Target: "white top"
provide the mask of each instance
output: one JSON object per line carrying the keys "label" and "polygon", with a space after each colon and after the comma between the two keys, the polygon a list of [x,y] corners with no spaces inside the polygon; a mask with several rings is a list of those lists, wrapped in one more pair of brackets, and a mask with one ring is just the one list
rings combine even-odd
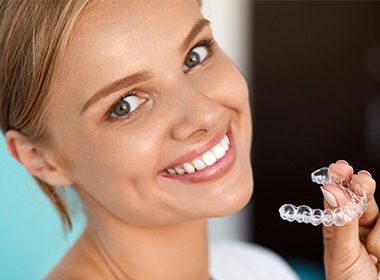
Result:
{"label": "white top", "polygon": [[213,245],[210,247],[210,274],[213,280],[271,280],[275,279],[288,280],[299,280],[299,278],[286,262],[276,254],[268,249],[248,243],[235,241],[231,242]]}

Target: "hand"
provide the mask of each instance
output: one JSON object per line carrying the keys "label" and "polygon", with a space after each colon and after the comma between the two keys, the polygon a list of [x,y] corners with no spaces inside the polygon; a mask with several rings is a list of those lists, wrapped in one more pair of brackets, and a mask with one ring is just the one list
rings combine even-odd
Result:
{"label": "hand", "polygon": [[[359,220],[356,220],[345,226],[341,227],[332,226],[330,227],[323,227],[323,235],[325,250],[324,257],[326,276],[326,280],[374,280],[378,279],[380,264],[380,228],[379,209],[374,198],[375,182],[367,171],[361,171],[354,175],[353,168],[346,162],[341,160],[329,166],[331,172],[350,179],[352,184],[359,184],[367,195],[368,201],[368,209]],[[347,199],[341,195],[334,193],[334,196],[338,205],[344,205]],[[325,208],[332,208],[325,199]]]}

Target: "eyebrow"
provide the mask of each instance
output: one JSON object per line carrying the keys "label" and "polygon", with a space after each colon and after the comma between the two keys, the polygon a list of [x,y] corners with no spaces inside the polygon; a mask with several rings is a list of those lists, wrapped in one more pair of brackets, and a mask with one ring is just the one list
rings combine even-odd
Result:
{"label": "eyebrow", "polygon": [[[87,101],[82,109],[80,114],[82,114],[91,106],[103,98],[115,92],[133,85],[139,83],[146,81],[152,78],[154,76],[150,72],[146,71],[142,71],[123,78],[113,82],[105,86],[98,91]],[[192,42],[205,26],[209,25],[211,23],[205,19],[201,19],[197,21],[197,22],[190,31],[183,42],[179,49],[183,52],[187,50]]]}
{"label": "eyebrow", "polygon": [[210,25],[210,21],[207,20],[203,18],[199,20],[198,20],[196,24],[193,27],[187,36],[179,49],[183,52],[187,50],[192,42],[201,31],[204,27]]}
{"label": "eyebrow", "polygon": [[87,101],[82,110],[81,113],[82,114],[92,105],[101,99],[109,95],[114,92],[118,91],[124,88],[129,87],[137,83],[141,83],[153,77],[151,73],[146,71],[142,71],[123,78],[112,83],[102,88],[98,91]]}

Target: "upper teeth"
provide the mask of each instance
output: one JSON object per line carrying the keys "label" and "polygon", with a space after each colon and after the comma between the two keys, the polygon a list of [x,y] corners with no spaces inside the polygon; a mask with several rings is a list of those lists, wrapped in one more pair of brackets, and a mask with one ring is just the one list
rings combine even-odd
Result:
{"label": "upper teeth", "polygon": [[187,173],[193,173],[198,170],[201,170],[207,167],[212,165],[224,156],[229,148],[230,142],[226,134],[219,143],[199,157],[190,162],[185,163],[181,166],[176,167],[167,169],[168,174],[179,174],[181,175]]}

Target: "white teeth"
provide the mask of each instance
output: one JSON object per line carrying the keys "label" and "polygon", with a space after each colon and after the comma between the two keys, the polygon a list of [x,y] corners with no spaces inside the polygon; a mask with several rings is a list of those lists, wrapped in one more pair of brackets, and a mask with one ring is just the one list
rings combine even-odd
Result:
{"label": "white teeth", "polygon": [[176,174],[176,171],[173,169],[167,169],[167,172],[170,174],[174,174],[172,175]]}
{"label": "white teeth", "polygon": [[220,144],[224,149],[226,152],[228,149],[229,145],[227,141],[223,138],[220,143]]}
{"label": "white teeth", "polygon": [[194,166],[196,170],[201,170],[205,168],[206,166],[206,164],[201,160],[197,158],[191,163],[194,165]]}
{"label": "white teeth", "polygon": [[220,144],[218,144],[212,148],[212,151],[215,156],[217,159],[221,159],[225,154],[226,152],[222,145]]}
{"label": "white teeth", "polygon": [[168,174],[176,175],[174,174],[182,175],[186,173],[193,173],[200,170],[212,165],[220,159],[223,158],[229,148],[230,143],[229,139],[226,134],[221,141],[210,150],[204,153],[200,158],[196,158],[190,163],[185,163],[183,166],[167,169]]}
{"label": "white teeth", "polygon": [[183,167],[185,168],[183,169],[187,172],[185,173],[193,173],[195,172],[195,168],[192,164],[188,163],[185,163]]}
{"label": "white teeth", "polygon": [[175,168],[176,173],[181,175],[184,174],[185,174],[185,170],[181,168]]}
{"label": "white teeth", "polygon": [[225,140],[229,146],[230,143],[229,139],[226,134],[223,138],[223,140]]}
{"label": "white teeth", "polygon": [[206,153],[202,155],[202,159],[208,167],[209,166],[210,166],[214,164],[217,160],[216,156],[212,153],[214,152],[209,151],[207,152]]}

